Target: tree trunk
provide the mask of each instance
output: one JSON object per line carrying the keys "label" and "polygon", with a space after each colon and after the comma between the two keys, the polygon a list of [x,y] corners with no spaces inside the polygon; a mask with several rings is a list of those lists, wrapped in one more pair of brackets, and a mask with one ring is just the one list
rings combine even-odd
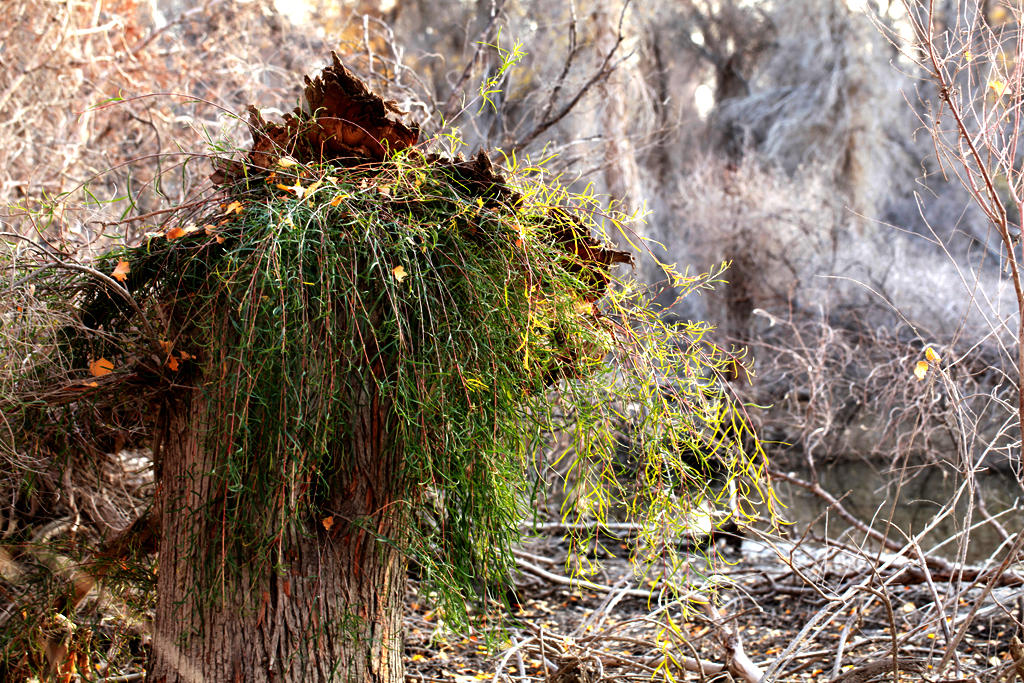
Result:
{"label": "tree trunk", "polygon": [[[604,143],[603,175],[608,192],[616,203],[617,210],[630,215],[644,204],[645,193],[631,133],[635,132],[635,117],[630,109],[640,98],[630,85],[642,82],[643,76],[633,67],[621,62],[600,85],[602,101],[599,124]],[[598,0],[594,5],[592,19],[595,32],[594,39],[598,59],[603,59],[619,42],[619,19],[622,7],[610,0]],[[622,238],[613,234],[612,238],[623,248],[630,248],[643,281],[650,282],[660,279],[661,273],[647,254],[644,247],[634,248]],[[631,240],[639,247],[643,242],[645,226],[638,222],[633,228],[637,233]],[[620,43],[617,49],[616,59],[629,49]]]}
{"label": "tree trunk", "polygon": [[[367,681],[390,682],[403,681],[402,635],[405,559],[394,545],[377,539],[399,539],[405,514],[398,500],[397,454],[389,447],[383,426],[387,410],[375,396],[351,410],[350,443],[342,444],[347,468],[337,478],[336,494],[315,518],[289,526],[269,550],[256,551],[240,561],[225,549],[225,527],[222,520],[225,482],[211,473],[219,466],[208,443],[207,402],[201,388],[182,393],[168,409],[160,456],[161,551],[159,555],[158,597],[148,680],[160,683]],[[282,501],[252,500],[253,505],[280,507]]]}

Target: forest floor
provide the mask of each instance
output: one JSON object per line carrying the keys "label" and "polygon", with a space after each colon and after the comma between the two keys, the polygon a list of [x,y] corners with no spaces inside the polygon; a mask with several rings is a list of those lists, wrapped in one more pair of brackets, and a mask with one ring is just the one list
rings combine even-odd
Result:
{"label": "forest floor", "polygon": [[[651,592],[652,582],[639,579],[622,545],[604,544],[616,552],[601,559],[600,570],[585,579],[569,579],[564,570],[570,547],[554,524],[552,529],[513,550],[520,568],[511,610],[496,605],[492,612],[503,620],[501,629],[454,632],[414,579],[410,580],[405,623],[406,683],[468,683],[487,680],[509,683],[597,683],[601,681],[759,681],[833,681],[839,683],[924,680],[935,683],[1015,681],[1018,674],[1010,653],[1024,614],[1024,592],[1014,566],[993,574],[959,575],[949,578],[900,561],[900,556],[818,541],[746,538],[738,552],[721,548],[715,561],[693,554],[690,574],[703,596],[718,587],[711,603],[685,602]],[[132,616],[114,600],[99,599],[81,614],[80,632],[92,634],[80,644],[92,652],[73,680],[126,683],[143,680],[148,648],[147,609]]]}
{"label": "forest floor", "polygon": [[[819,681],[865,683],[874,681],[987,682],[1024,680],[1024,657],[1015,665],[1011,651],[1024,619],[1024,572],[1019,565],[989,562],[973,567],[926,555],[912,543],[902,552],[881,552],[866,542],[853,543],[849,532],[829,540],[785,530],[770,536],[751,531],[738,549],[716,546],[713,561],[703,554],[689,554],[689,586],[703,597],[715,593],[711,602],[684,601],[651,591],[656,583],[640,577],[628,558],[628,538],[604,539],[599,570],[585,578],[570,578],[565,570],[570,548],[558,523],[534,528],[535,537],[513,550],[519,568],[511,609],[494,604],[488,616],[500,619],[501,628],[455,632],[415,579],[410,579],[405,622],[406,683],[468,683],[487,680],[509,683],[597,683],[601,681],[758,681]],[[143,680],[149,645],[147,622],[152,618],[152,597],[140,596],[132,609],[114,592],[96,591],[73,618],[52,626],[70,628],[85,657],[74,680],[125,683]]]}
{"label": "forest floor", "polygon": [[[960,611],[950,616],[942,599],[947,587],[925,581],[889,586],[879,575],[849,570],[825,590],[822,563],[813,571],[793,560],[794,545],[781,555],[756,541],[745,540],[741,554],[720,559],[716,578],[721,586],[715,608],[691,607],[684,616],[679,603],[660,606],[656,595],[645,596],[627,559],[612,557],[603,561],[601,573],[591,579],[605,588],[572,586],[562,572],[567,548],[558,537],[538,539],[524,547],[517,590],[520,603],[507,627],[508,637],[488,640],[483,633],[455,635],[445,629],[442,618],[411,590],[406,621],[407,683],[465,683],[482,680],[555,683],[666,680],[743,681],[742,671],[728,665],[743,651],[760,671],[779,681],[838,681],[849,683],[902,680],[947,681],[1012,681],[1016,675],[1009,649],[1023,600],[1017,587],[998,588],[983,597],[981,585],[959,595]],[[948,641],[960,638],[949,663],[941,663]],[[893,644],[897,645],[899,677],[894,676]]]}

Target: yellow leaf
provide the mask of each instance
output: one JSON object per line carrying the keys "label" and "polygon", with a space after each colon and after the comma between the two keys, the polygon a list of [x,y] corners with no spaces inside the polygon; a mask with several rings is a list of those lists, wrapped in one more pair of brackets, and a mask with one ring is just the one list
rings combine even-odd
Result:
{"label": "yellow leaf", "polygon": [[294,193],[297,197],[301,199],[307,190],[297,181],[294,185],[290,186],[285,185],[281,184],[277,184],[278,189]]}
{"label": "yellow leaf", "polygon": [[323,181],[322,179],[315,182],[307,188],[303,189],[301,194],[298,196],[310,196],[322,185]]}
{"label": "yellow leaf", "polygon": [[421,661],[425,659],[424,655],[419,653],[412,655],[410,659],[414,662],[417,661]]}
{"label": "yellow leaf", "polygon": [[225,210],[225,214],[237,213],[235,214],[241,213],[242,209],[242,204],[237,200],[232,202],[227,206]]}
{"label": "yellow leaf", "polygon": [[926,361],[918,361],[915,367],[914,372],[915,377],[920,381],[924,379],[928,371],[929,366]]}
{"label": "yellow leaf", "polygon": [[277,166],[281,167],[286,169],[294,166],[298,163],[295,159],[289,156],[285,156],[280,158],[277,162]]}
{"label": "yellow leaf", "polygon": [[179,226],[177,226],[172,228],[168,229],[165,235],[168,240],[173,240],[178,238],[186,234],[186,230]]}
{"label": "yellow leaf", "polygon": [[333,516],[329,516],[322,519],[321,523],[325,529],[325,530],[330,531],[334,524],[334,520]]}
{"label": "yellow leaf", "polygon": [[112,273],[113,278],[121,282],[125,281],[130,270],[129,262],[121,260],[123,261],[119,261]]}
{"label": "yellow leaf", "polygon": [[971,61],[973,57],[972,53],[968,50],[964,52],[965,61],[969,62]]}
{"label": "yellow leaf", "polygon": [[997,97],[1001,97],[1005,94],[1012,94],[1012,88],[1005,82],[999,79],[993,79],[988,82],[988,87],[994,91]]}
{"label": "yellow leaf", "polygon": [[89,371],[93,376],[98,377],[109,374],[114,371],[114,366],[112,362],[104,358],[100,358],[89,363]]}
{"label": "yellow leaf", "polygon": [[941,360],[939,356],[935,350],[930,346],[925,348],[925,356],[927,360],[933,363],[937,363]]}
{"label": "yellow leaf", "polygon": [[405,279],[408,275],[403,265],[399,265],[393,268],[393,275],[398,282],[400,282]]}
{"label": "yellow leaf", "polygon": [[335,207],[341,203],[346,196],[338,193],[329,203],[330,206]]}

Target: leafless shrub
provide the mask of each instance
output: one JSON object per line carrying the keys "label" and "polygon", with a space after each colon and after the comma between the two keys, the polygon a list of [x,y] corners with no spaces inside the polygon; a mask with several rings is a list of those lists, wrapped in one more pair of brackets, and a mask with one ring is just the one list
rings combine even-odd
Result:
{"label": "leafless shrub", "polygon": [[[679,213],[688,217],[687,235],[696,264],[726,260],[731,262],[727,283],[708,296],[708,317],[719,322],[728,339],[751,346],[756,359],[758,403],[775,406],[766,422],[784,434],[780,440],[806,445],[811,433],[824,447],[818,452],[876,457],[905,452],[904,447],[933,456],[949,450],[944,443],[921,441],[918,427],[935,421],[937,406],[926,405],[911,371],[925,344],[961,345],[986,334],[994,311],[1007,304],[1005,297],[995,297],[987,308],[968,301],[972,282],[928,243],[892,230],[886,238],[874,240],[858,234],[841,202],[820,174],[806,173],[795,179],[749,161],[739,166],[709,161],[683,180]],[[1005,385],[998,336],[991,337],[970,369],[963,369],[969,395],[984,395]],[[936,424],[949,425],[944,417]]]}
{"label": "leafless shrub", "polygon": [[[294,30],[273,12],[269,2],[238,3],[210,0],[165,18],[150,11],[150,4],[127,1],[81,5],[19,0],[6,8],[5,47],[12,63],[0,73],[0,203],[35,212],[66,192],[86,192],[70,204],[87,204],[88,214],[54,216],[32,227],[9,208],[7,221],[17,221],[27,231],[40,229],[72,249],[89,244],[109,229],[106,224],[130,211],[141,214],[179,203],[204,184],[208,169],[185,163],[188,154],[207,154],[210,145],[221,142],[224,131],[244,129],[237,115],[250,102],[279,102],[282,108],[291,108],[285,84],[293,82],[293,70],[326,53],[321,44]],[[128,238],[145,230],[143,223],[128,233]]]}

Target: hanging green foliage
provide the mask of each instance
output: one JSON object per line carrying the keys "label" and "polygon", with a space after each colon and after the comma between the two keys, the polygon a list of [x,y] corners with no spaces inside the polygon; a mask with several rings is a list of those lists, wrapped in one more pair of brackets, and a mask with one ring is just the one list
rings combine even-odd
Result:
{"label": "hanging green foliage", "polygon": [[[73,369],[72,386],[92,405],[129,391],[173,411],[175,391],[201,396],[206,412],[196,427],[215,460],[221,495],[198,515],[220,521],[223,541],[209,571],[232,571],[248,562],[274,563],[280,537],[291,527],[317,533],[342,522],[375,530],[371,520],[345,519],[337,507],[357,407],[374,400],[383,406],[382,438],[401,466],[392,475],[401,487],[400,533],[381,538],[417,560],[436,588],[451,623],[465,619],[467,602],[513,570],[510,545],[518,539],[538,482],[537,454],[555,449],[565,471],[564,516],[571,522],[603,521],[618,511],[645,527],[634,554],[640,564],[659,563],[667,584],[681,587],[686,569],[677,544],[713,506],[725,510],[714,521],[753,516],[773,500],[764,483],[763,455],[717,375],[739,361],[710,342],[706,324],[665,324],[647,292],[622,269],[628,255],[612,249],[609,230],[625,231],[626,220],[590,197],[570,194],[537,168],[508,167],[503,178],[483,153],[469,163],[422,153],[411,130],[389,121],[374,134],[337,127],[337,118],[296,115],[277,128],[253,114],[254,145],[246,163],[227,164],[220,173],[223,198],[175,216],[141,244],[106,255],[94,267],[103,277],[84,274],[72,300],[81,320],[68,326],[52,354]],[[713,284],[722,270],[692,278],[665,267],[667,286],[684,295]],[[587,524],[574,557],[582,569],[600,526]],[[307,92],[311,112],[331,99]],[[346,142],[333,155],[322,150]]]}
{"label": "hanging green foliage", "polygon": [[[591,235],[621,220],[549,186],[537,172],[520,173],[516,187],[479,195],[448,167],[412,149],[360,167],[282,163],[197,222],[173,226],[140,246],[108,256],[100,270],[115,272],[120,263],[131,264],[125,285],[164,318],[167,339],[158,340],[166,373],[183,378],[192,372],[207,398],[210,447],[219,449],[225,509],[207,512],[225,520],[238,557],[269,556],[285,525],[327,519],[333,511],[318,506],[330,496],[344,457],[351,407],[374,394],[391,404],[384,430],[390,446],[401,453],[403,486],[412,527],[408,538],[394,539],[419,560],[453,606],[511,570],[510,543],[517,539],[532,484],[531,459],[554,431],[571,435],[571,504],[564,511],[578,521],[605,517],[614,508],[629,508],[631,517],[682,533],[712,493],[704,483],[723,455],[730,459],[728,477],[760,482],[759,464],[742,448],[742,428],[734,429],[726,395],[712,377],[721,364],[735,362],[705,340],[705,325],[663,325],[636,284],[615,278],[608,264],[595,262],[571,240],[596,251]],[[672,542],[662,534],[647,537],[647,560],[663,559]],[[638,463],[626,473],[617,450],[628,436]],[[113,302],[124,324],[140,330],[132,310]],[[101,310],[113,301],[102,292],[84,310]],[[705,285],[708,277],[675,281],[683,290]],[[122,368],[115,348],[101,355]],[[116,330],[116,315],[103,324]]]}

